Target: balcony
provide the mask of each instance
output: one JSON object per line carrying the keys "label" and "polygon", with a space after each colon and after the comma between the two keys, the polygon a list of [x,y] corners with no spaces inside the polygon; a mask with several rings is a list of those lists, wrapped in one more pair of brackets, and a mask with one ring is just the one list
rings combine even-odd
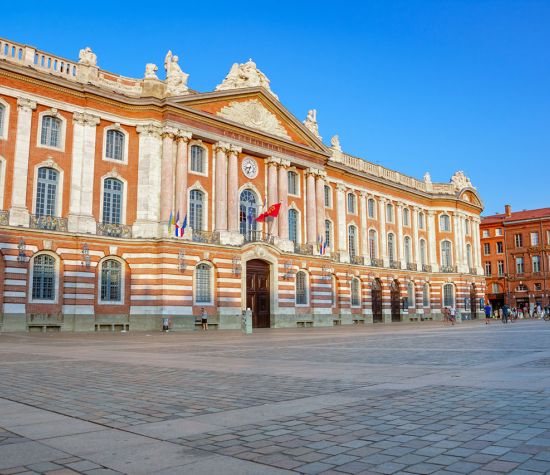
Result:
{"label": "balcony", "polygon": [[220,244],[219,235],[212,232],[199,230],[193,230],[192,237],[192,241],[194,242],[212,244]]}
{"label": "balcony", "polygon": [[296,254],[307,255],[313,255],[313,245],[309,244],[299,244],[295,243],[294,247],[294,251]]}
{"label": "balcony", "polygon": [[[477,275],[478,273],[477,269],[475,268],[470,267],[469,269],[469,273],[472,275]],[[502,274],[499,274],[499,278],[501,275]]]}
{"label": "balcony", "polygon": [[272,244],[274,243],[274,237],[270,234],[262,231],[252,230],[244,234],[244,243],[258,242],[262,242]]}
{"label": "balcony", "polygon": [[401,269],[401,264],[399,261],[391,260],[389,262],[389,268],[392,269]]}
{"label": "balcony", "polygon": [[7,226],[9,223],[9,211],[6,211],[0,210],[0,225]]}
{"label": "balcony", "polygon": [[48,216],[30,215],[30,228],[37,229],[52,231],[56,231],[67,232],[67,219],[65,218],[54,216]]}
{"label": "balcony", "polygon": [[440,272],[443,273],[456,273],[457,271],[457,267],[455,266],[441,266],[440,268]]}
{"label": "balcony", "polygon": [[366,265],[365,258],[362,256],[350,256],[350,260],[351,264],[360,265]]}
{"label": "balcony", "polygon": [[432,266],[427,264],[422,264],[422,271],[425,272],[432,272]]}
{"label": "balcony", "polygon": [[383,260],[378,258],[371,258],[370,261],[370,266],[375,267],[383,267]]}
{"label": "balcony", "polygon": [[112,237],[119,238],[131,238],[131,227],[126,225],[119,224],[113,223],[97,223],[96,232],[99,235]]}
{"label": "balcony", "polygon": [[417,264],[415,263],[407,263],[406,266],[407,270],[412,271],[417,271]]}

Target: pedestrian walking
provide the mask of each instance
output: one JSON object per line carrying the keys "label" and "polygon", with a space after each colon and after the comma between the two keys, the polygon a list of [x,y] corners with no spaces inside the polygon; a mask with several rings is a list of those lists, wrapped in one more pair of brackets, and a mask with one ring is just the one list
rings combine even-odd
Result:
{"label": "pedestrian walking", "polygon": [[485,322],[487,325],[489,324],[492,312],[492,308],[490,304],[488,302],[484,307],[485,318]]}
{"label": "pedestrian walking", "polygon": [[162,327],[163,332],[168,332],[169,330],[169,324],[170,322],[168,317],[164,317],[162,321],[163,322],[162,325],[163,329]]}
{"label": "pedestrian walking", "polygon": [[204,307],[202,307],[200,317],[201,315],[201,324],[203,332],[208,330],[208,316],[206,312]]}
{"label": "pedestrian walking", "polygon": [[450,317],[451,325],[455,325],[454,324],[456,320],[456,309],[453,304],[450,309]]}
{"label": "pedestrian walking", "polygon": [[510,309],[508,305],[504,305],[502,309],[502,323],[507,324],[508,322],[508,318],[510,314]]}
{"label": "pedestrian walking", "polygon": [[449,318],[450,312],[448,307],[444,307],[443,310],[443,318],[445,323],[447,323],[449,322]]}

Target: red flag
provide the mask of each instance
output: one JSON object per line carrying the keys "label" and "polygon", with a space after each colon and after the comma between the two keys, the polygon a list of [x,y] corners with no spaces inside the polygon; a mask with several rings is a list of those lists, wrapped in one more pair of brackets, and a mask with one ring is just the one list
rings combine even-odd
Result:
{"label": "red flag", "polygon": [[267,210],[267,211],[259,215],[256,219],[257,222],[263,222],[268,217],[272,217],[274,218],[278,216],[281,205],[281,203],[277,203],[275,204],[270,206]]}

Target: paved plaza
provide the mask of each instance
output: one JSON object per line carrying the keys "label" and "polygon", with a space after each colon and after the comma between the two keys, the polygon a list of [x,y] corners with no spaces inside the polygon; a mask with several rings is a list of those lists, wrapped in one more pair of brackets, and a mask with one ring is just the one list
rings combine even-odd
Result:
{"label": "paved plaza", "polygon": [[0,474],[98,475],[117,474],[318,474],[488,474],[511,473],[519,475],[550,474],[550,323],[535,320],[506,325],[473,321],[451,327],[433,323],[257,331],[248,337],[237,332],[78,334],[0,334]]}

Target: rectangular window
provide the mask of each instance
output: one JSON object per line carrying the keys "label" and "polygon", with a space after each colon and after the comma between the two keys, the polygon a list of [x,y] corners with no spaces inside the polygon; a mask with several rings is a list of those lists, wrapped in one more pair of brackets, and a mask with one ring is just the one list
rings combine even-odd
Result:
{"label": "rectangular window", "polygon": [[504,261],[498,261],[498,276],[500,277],[504,276]]}
{"label": "rectangular window", "polygon": [[550,230],[546,231],[547,240],[547,244],[550,245]]}
{"label": "rectangular window", "polygon": [[466,235],[470,235],[471,234],[471,230],[470,221],[467,219],[466,218],[464,222],[465,224],[465,231]]}
{"label": "rectangular window", "polygon": [[535,283],[534,285],[535,291],[541,291],[542,289],[542,284],[540,283]]}
{"label": "rectangular window", "polygon": [[515,234],[514,240],[515,242],[515,247],[518,248],[522,247],[523,246],[522,241],[522,234]]}
{"label": "rectangular window", "polygon": [[424,212],[423,214],[422,212],[418,214],[418,227],[423,230],[425,227],[425,219]]}
{"label": "rectangular window", "polygon": [[484,243],[484,255],[490,255],[490,243]]}
{"label": "rectangular window", "polygon": [[497,251],[495,251],[499,254],[502,254],[503,252],[503,242],[497,242]]}
{"label": "rectangular window", "polygon": [[327,185],[325,185],[324,188],[324,201],[325,207],[331,208],[331,188]]}
{"label": "rectangular window", "polygon": [[502,230],[502,228],[497,228],[495,231],[495,235],[497,236],[501,236],[503,235]]}
{"label": "rectangular window", "polygon": [[491,268],[491,263],[489,262],[485,262],[484,269],[485,267],[485,276],[491,276],[492,271]]}
{"label": "rectangular window", "polygon": [[487,238],[490,237],[490,233],[489,230],[483,230],[482,236],[483,238]]}
{"label": "rectangular window", "polygon": [[534,246],[538,246],[539,242],[539,236],[538,232],[532,232],[530,233],[530,237],[531,245]]}
{"label": "rectangular window", "polygon": [[350,192],[347,196],[348,200],[348,213],[353,214],[357,213],[356,212],[355,199],[355,195],[351,193]]}
{"label": "rectangular window", "polygon": [[403,211],[403,225],[406,226],[410,226],[410,212],[408,208],[404,208]]}
{"label": "rectangular window", "polygon": [[532,256],[532,272],[536,273],[540,272],[540,256]]}
{"label": "rectangular window", "polygon": [[523,274],[524,272],[524,261],[523,257],[517,257],[516,260],[516,270],[517,274]]}
{"label": "rectangular window", "polygon": [[289,171],[287,175],[288,177],[288,194],[294,195],[298,195],[298,177],[297,173],[290,171]]}
{"label": "rectangular window", "polygon": [[[368,200],[368,217],[372,219],[375,219],[376,213],[376,209],[375,211],[376,205],[375,200],[371,198],[371,199]],[[549,240],[550,238],[550,233],[549,235]]]}
{"label": "rectangular window", "polygon": [[392,223],[394,220],[393,216],[394,216],[393,210],[393,206],[392,204],[388,204],[386,207],[386,218],[387,222]]}
{"label": "rectangular window", "polygon": [[499,287],[498,283],[492,283],[492,293],[499,293]]}

